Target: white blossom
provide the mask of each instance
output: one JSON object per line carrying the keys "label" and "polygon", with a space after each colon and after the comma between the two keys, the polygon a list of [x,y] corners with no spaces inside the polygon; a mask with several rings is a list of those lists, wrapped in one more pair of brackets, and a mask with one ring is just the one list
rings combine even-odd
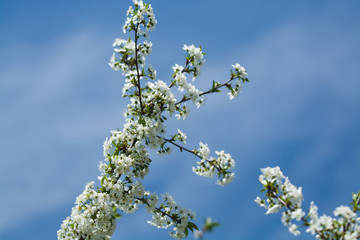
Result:
{"label": "white blossom", "polygon": [[275,168],[268,167],[266,168],[264,168],[260,169],[263,174],[262,173],[259,177],[259,180],[263,185],[267,183],[267,182],[271,182],[275,180],[275,181],[280,182],[281,182],[284,177],[284,176],[279,167],[273,167]]}
{"label": "white blossom", "polygon": [[298,226],[295,224],[291,224],[289,228],[289,230],[292,234],[296,236],[300,235],[300,231],[298,230]]}
{"label": "white blossom", "polygon": [[232,66],[235,70],[235,71],[239,77],[245,77],[247,76],[246,69],[244,67],[237,63],[233,64]]}
{"label": "white blossom", "polygon": [[346,219],[352,219],[356,217],[356,213],[355,213],[347,206],[342,206],[344,205],[337,207],[334,211],[334,215],[336,216],[340,216],[345,218]]}
{"label": "white blossom", "polygon": [[283,207],[279,204],[276,204],[268,208],[267,212],[264,214],[269,214],[276,213]]}
{"label": "white blossom", "polygon": [[[299,226],[300,225],[294,224],[294,221],[302,221],[304,225],[309,227],[305,230],[320,239],[358,239],[360,236],[360,229],[359,224],[360,220],[357,216],[356,212],[347,206],[340,206],[335,209],[334,214],[338,218],[333,218],[324,214],[320,218],[318,215],[318,207],[311,201],[308,213],[306,214],[301,207],[303,199],[302,188],[294,186],[287,177],[284,176],[279,167],[268,167],[261,169],[262,173],[259,178],[260,181],[266,191],[267,200],[258,197],[254,200],[258,205],[267,209],[266,214],[279,212],[280,210],[284,209],[281,219],[282,223],[289,228],[289,231],[296,236],[300,235]],[[339,238],[339,236],[346,236],[343,238]]]}
{"label": "white blossom", "polygon": [[300,208],[296,209],[295,211],[291,212],[291,217],[292,219],[296,219],[298,221],[302,220],[301,219],[305,214],[305,212]]}
{"label": "white blossom", "polygon": [[194,73],[193,71],[194,78],[193,80],[200,75],[201,68],[205,62],[204,55],[200,47],[198,48],[193,45],[191,45],[189,46],[184,44],[183,50],[187,51],[189,55],[189,57],[193,60],[192,64],[194,68]]}
{"label": "white blossom", "polygon": [[[124,33],[133,31],[136,40],[116,38],[113,43],[114,52],[110,58],[109,66],[117,71],[121,70],[125,79],[121,94],[130,99],[124,112],[125,122],[122,129],[112,130],[109,137],[103,143],[103,159],[99,164],[100,173],[98,186],[93,182],[87,184],[84,190],[76,199],[75,205],[72,209],[71,215],[64,220],[58,233],[58,239],[92,239],[97,240],[110,239],[116,227],[116,219],[123,213],[127,214],[136,212],[142,204],[153,217],[148,223],[159,228],[172,228],[170,235],[175,238],[180,239],[187,236],[187,232],[195,219],[196,213],[177,204],[170,194],[162,195],[163,201],[159,202],[159,196],[146,190],[141,180],[148,174],[151,160],[148,149],[157,149],[159,154],[168,154],[172,149],[166,145],[179,141],[186,144],[187,136],[180,130],[169,140],[165,138],[166,128],[165,120],[174,113],[176,117],[185,119],[190,114],[190,109],[185,102],[190,100],[199,108],[205,101],[204,93],[187,81],[187,75],[192,74],[193,80],[198,77],[205,60],[201,48],[193,45],[184,45],[183,48],[186,52],[186,64],[182,66],[177,64],[173,66],[173,80],[169,86],[165,81],[157,79],[157,72],[152,66],[146,68],[146,58],[152,51],[152,42],[146,40],[140,41],[141,37],[148,37],[148,32],[154,30],[157,23],[151,5],[139,0],[133,0],[134,6],[128,7],[127,16],[123,29]],[[187,150],[201,159],[192,170],[200,176],[218,176],[216,183],[222,186],[231,182],[234,178],[235,162],[231,155],[222,151],[215,151],[216,157],[211,157],[208,145],[201,142],[198,150]],[[179,90],[183,96],[182,100],[178,101],[172,91],[173,86]],[[246,70],[234,64],[235,71],[239,72],[239,76],[246,77]],[[268,207],[262,200],[257,200],[259,204]]]}
{"label": "white blossom", "polygon": [[179,140],[180,141],[184,143],[185,145],[186,143],[186,141],[187,137],[185,133],[183,133],[180,129],[176,130],[178,131],[177,136],[177,137]]}

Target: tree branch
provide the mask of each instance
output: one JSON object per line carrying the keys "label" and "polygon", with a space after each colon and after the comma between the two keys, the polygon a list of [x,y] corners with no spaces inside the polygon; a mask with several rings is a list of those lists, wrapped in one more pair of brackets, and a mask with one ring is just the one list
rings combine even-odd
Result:
{"label": "tree branch", "polygon": [[[199,97],[207,94],[215,92],[216,90],[220,88],[229,84],[229,82],[235,79],[232,75],[229,79],[225,82],[224,83],[219,85],[214,88],[208,90],[208,91],[200,93],[199,96]],[[176,103],[175,102],[175,106],[176,106],[182,103],[190,100],[190,98],[188,98],[184,97],[183,99]]]}
{"label": "tree branch", "polygon": [[139,38],[137,33],[138,33],[139,24],[138,22],[135,31],[135,62],[137,74],[137,85],[139,98],[141,114],[142,116],[143,112],[143,108],[141,95],[141,91],[140,76],[138,62],[138,49],[137,42],[138,38]]}
{"label": "tree branch", "polygon": [[[292,212],[295,210],[281,198],[274,193],[272,193],[271,196],[277,199],[283,206],[287,208]],[[310,225],[308,221],[305,217],[302,217],[301,219],[304,223],[305,226],[309,226]],[[321,237],[324,237],[322,233],[317,230],[314,231]]]}
{"label": "tree branch", "polygon": [[[187,69],[190,62],[188,59],[187,59],[184,67],[181,72],[182,73],[187,72],[188,69]],[[169,84],[169,88],[173,88],[171,87],[176,86],[174,85],[175,81],[172,81],[170,85]]]}
{"label": "tree branch", "polygon": [[[183,150],[193,154],[194,155],[199,158],[202,159],[202,158],[198,153],[197,155],[196,151],[188,149],[176,143],[170,139],[167,139],[163,137],[157,136],[161,138],[167,142],[172,144],[180,149],[180,151],[184,151]],[[218,172],[222,172],[223,170],[219,165],[218,167],[215,163],[214,164],[215,160],[212,160],[204,159],[208,162],[215,167],[218,171]]]}

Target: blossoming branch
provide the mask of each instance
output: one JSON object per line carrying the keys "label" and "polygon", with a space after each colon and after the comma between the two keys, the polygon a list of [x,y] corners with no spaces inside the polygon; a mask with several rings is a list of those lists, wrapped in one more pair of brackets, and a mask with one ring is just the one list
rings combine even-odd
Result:
{"label": "blossoming branch", "polygon": [[[133,0],[134,5],[129,7],[126,20],[123,29],[123,33],[132,33],[133,38],[123,39],[115,39],[113,44],[114,52],[110,59],[109,65],[116,71],[121,71],[125,78],[125,82],[122,92],[123,97],[129,98],[130,102],[124,114],[125,122],[122,130],[113,130],[103,146],[104,161],[100,162],[99,167],[101,174],[98,178],[99,182],[97,187],[94,181],[86,185],[85,189],[77,198],[70,216],[65,219],[58,233],[58,239],[77,239],[81,240],[110,239],[116,228],[117,220],[123,213],[134,213],[142,204],[153,217],[148,223],[159,228],[172,228],[170,235],[177,239],[185,238],[189,232],[199,228],[194,223],[196,216],[194,212],[181,206],[168,194],[159,195],[154,192],[145,190],[142,181],[149,172],[149,168],[151,161],[148,149],[155,149],[160,154],[169,154],[173,146],[189,153],[200,159],[192,171],[198,175],[211,177],[215,175],[219,178],[216,183],[222,186],[229,183],[233,180],[235,163],[230,154],[215,150],[216,157],[211,157],[208,145],[201,142],[198,149],[190,149],[185,147],[187,137],[185,133],[180,130],[173,134],[167,134],[165,122],[170,117],[174,116],[180,119],[184,119],[190,114],[190,109],[187,104],[189,100],[199,108],[205,101],[205,96],[212,93],[220,92],[223,87],[229,89],[229,98],[232,99],[238,95],[244,82],[248,82],[246,70],[237,63],[233,64],[229,79],[222,83],[213,81],[212,86],[206,91],[201,91],[188,81],[189,76],[193,81],[198,78],[205,62],[203,48],[192,45],[184,45],[183,49],[186,53],[185,61],[183,65],[174,64],[172,78],[169,83],[158,79],[156,70],[151,66],[146,66],[146,58],[152,51],[152,43],[147,40],[150,31],[155,29],[157,22],[151,5],[140,0]],[[183,96],[177,100],[173,92],[176,88]]]}

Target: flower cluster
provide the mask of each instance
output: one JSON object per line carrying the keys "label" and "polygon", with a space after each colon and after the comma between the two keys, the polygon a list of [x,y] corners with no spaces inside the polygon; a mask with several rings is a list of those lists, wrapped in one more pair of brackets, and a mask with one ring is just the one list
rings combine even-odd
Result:
{"label": "flower cluster", "polygon": [[109,196],[105,193],[97,192],[93,187],[95,182],[90,182],[85,188],[83,193],[76,198],[76,207],[73,207],[71,216],[64,220],[62,227],[58,232],[58,239],[109,239],[116,228],[116,220],[119,216],[113,204],[108,201]]}
{"label": "flower cluster", "polygon": [[264,199],[257,197],[255,201],[256,202],[267,210],[266,214],[276,213],[283,209],[281,220],[284,226],[288,227],[289,231],[296,236],[300,235],[299,225],[293,222],[296,221],[301,221],[305,227],[307,226],[306,232],[309,232],[314,235],[319,239],[334,239],[355,240],[360,238],[360,219],[357,215],[356,212],[360,210],[359,206],[360,198],[360,192],[356,194],[353,194],[353,209],[347,206],[340,206],[335,209],[334,214],[337,218],[334,218],[326,215],[318,216],[318,208],[312,201],[308,213],[305,212],[302,208],[303,195],[301,187],[298,188],[291,183],[288,178],[284,176],[279,167],[272,168],[268,167],[261,169],[262,173],[259,178],[260,183],[264,186],[263,191],[266,191],[266,199]]}
{"label": "flower cluster", "polygon": [[187,51],[187,55],[186,59],[188,63],[193,67],[188,71],[191,71],[193,74],[194,78],[198,77],[200,75],[201,69],[201,68],[205,62],[204,57],[205,54],[202,52],[201,47],[200,45],[199,48],[198,48],[193,45],[187,46],[189,45],[184,45],[183,50]]}
{"label": "flower cluster", "polygon": [[[130,101],[124,113],[125,123],[122,129],[111,131],[110,137],[106,139],[103,145],[104,160],[98,165],[101,174],[98,178],[99,184],[96,188],[94,182],[89,183],[77,199],[69,217],[65,219],[58,233],[58,239],[77,239],[81,240],[110,239],[116,227],[116,220],[123,213],[134,213],[142,204],[152,215],[152,219],[149,223],[160,228],[174,227],[171,236],[178,239],[186,237],[190,231],[198,228],[193,222],[195,218],[195,213],[176,204],[173,198],[169,195],[163,195],[164,201],[159,204],[159,195],[145,190],[142,181],[149,172],[149,168],[151,161],[148,149],[155,149],[160,154],[167,154],[171,152],[170,144],[188,152],[202,159],[199,167],[195,172],[199,175],[211,176],[216,172],[219,178],[216,184],[223,185],[231,181],[235,175],[231,171],[234,167],[235,163],[230,154],[226,154],[222,151],[216,152],[217,158],[210,157],[206,149],[207,145],[203,145],[199,150],[190,150],[180,146],[178,142],[186,144],[186,135],[180,130],[170,138],[166,138],[167,129],[165,123],[166,119],[174,115],[185,119],[190,112],[185,103],[190,100],[199,107],[204,101],[204,95],[219,91],[220,87],[231,85],[231,81],[244,75],[235,76],[231,71],[231,77],[226,83],[213,87],[208,91],[202,92],[186,81],[186,74],[192,74],[194,79],[199,76],[201,68],[205,61],[201,47],[183,45],[187,54],[185,66],[177,65],[173,66],[174,74],[170,84],[156,78],[156,70],[152,67],[146,67],[146,57],[152,52],[152,43],[146,40],[139,42],[140,38],[148,36],[149,31],[154,30],[157,23],[151,5],[138,0],[133,0],[134,6],[129,8],[127,13],[128,17],[123,28],[124,32],[134,32],[134,39],[115,39],[113,46],[115,52],[110,59],[109,66],[117,71],[121,70],[126,79],[122,92],[124,97],[129,97]],[[176,99],[175,94],[171,91],[173,86],[177,86],[178,91],[185,93],[180,101]]]}
{"label": "flower cluster", "polygon": [[234,71],[232,71],[231,76],[233,79],[237,79],[237,80],[234,84],[230,84],[226,86],[229,90],[228,96],[229,94],[229,99],[231,100],[236,97],[237,97],[241,90],[241,87],[243,83],[248,82],[246,70],[244,67],[237,63],[231,66],[234,68]]}
{"label": "flower cluster", "polygon": [[[134,9],[131,5],[127,12],[127,19],[123,27],[123,31],[124,33],[132,31],[136,31],[137,32],[139,36],[147,37],[149,32],[154,30],[156,26],[157,22],[154,15],[153,10],[150,4],[147,4],[140,0],[133,0],[134,4]],[[145,28],[145,30],[144,31],[141,27]]]}
{"label": "flower cluster", "polygon": [[197,161],[198,166],[192,168],[193,172],[200,176],[204,176],[211,177],[216,173],[219,178],[216,183],[217,184],[223,186],[229,183],[234,179],[235,175],[232,171],[235,167],[235,162],[231,155],[223,152],[225,151],[214,151],[218,158],[210,157],[210,150],[207,144],[200,143],[200,148],[195,151],[201,159],[198,163]]}
{"label": "flower cluster", "polygon": [[172,196],[166,194],[161,196],[164,198],[163,203],[157,208],[153,211],[152,220],[147,222],[150,224],[159,228],[167,228],[173,225],[173,231],[169,234],[173,237],[177,239],[181,239],[188,236],[188,228],[192,231],[199,228],[189,220],[195,220],[196,216],[195,213],[188,209],[182,207],[175,202]]}
{"label": "flower cluster", "polygon": [[[198,108],[204,103],[205,99],[200,90],[196,89],[196,87],[192,84],[187,81],[186,73],[193,75],[193,81],[200,75],[201,68],[205,61],[202,57],[206,54],[202,52],[201,47],[197,48],[193,45],[190,46],[184,45],[183,49],[187,51],[187,54],[185,66],[180,65],[176,64],[172,67],[173,71],[173,80],[170,86],[176,86],[180,92],[185,92],[183,96],[183,101],[187,100],[191,100]],[[186,110],[187,114],[183,114],[180,110],[179,116],[186,118],[188,114]]]}

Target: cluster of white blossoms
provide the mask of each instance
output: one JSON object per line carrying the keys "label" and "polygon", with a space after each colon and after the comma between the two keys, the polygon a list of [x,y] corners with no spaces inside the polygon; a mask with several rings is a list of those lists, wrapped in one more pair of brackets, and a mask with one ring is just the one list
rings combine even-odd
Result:
{"label": "cluster of white blossoms", "polygon": [[[133,0],[134,5],[134,9],[131,5],[127,12],[127,19],[123,27],[123,31],[124,33],[132,31],[136,31],[138,35],[139,36],[148,37],[149,30],[150,31],[156,30],[155,29],[157,22],[157,21],[153,12],[153,10],[150,4],[147,4],[140,0]],[[144,29],[142,27],[143,25]]]}
{"label": "cluster of white blossoms", "polygon": [[184,44],[183,50],[185,50],[186,51],[188,55],[187,59],[189,63],[193,66],[193,69],[191,71],[193,72],[194,78],[196,78],[200,75],[201,69],[205,62],[204,55],[206,55],[202,52],[201,47],[201,46],[198,48],[193,45],[191,45],[189,46]]}
{"label": "cluster of white blossoms", "polygon": [[236,97],[237,97],[241,90],[242,83],[248,81],[246,77],[247,77],[246,69],[242,66],[239,64],[237,63],[231,66],[236,70],[233,72],[232,73],[232,77],[236,78],[237,80],[234,84],[228,87],[230,91],[229,90],[228,96],[229,94],[229,99],[231,100]]}
{"label": "cluster of white blossoms", "polygon": [[162,195],[163,201],[159,208],[156,208],[153,214],[151,221],[148,221],[148,223],[159,228],[167,228],[173,226],[173,231],[169,233],[173,238],[180,239],[185,238],[188,234],[188,230],[189,228],[192,232],[194,228],[197,229],[196,225],[188,220],[195,220],[196,216],[195,213],[178,205],[174,200],[172,196],[166,194]]}
{"label": "cluster of white blossoms", "polygon": [[303,195],[302,195],[302,187],[297,188],[290,182],[288,178],[284,176],[279,167],[269,167],[261,169],[262,174],[259,177],[259,181],[264,187],[263,191],[266,191],[266,199],[264,199],[257,197],[255,201],[256,202],[267,210],[266,214],[276,213],[283,209],[281,220],[284,226],[288,227],[289,231],[296,236],[300,235],[299,224],[294,223],[295,220],[302,223],[302,225],[307,226],[306,232],[309,232],[314,235],[319,239],[330,239],[355,240],[360,239],[360,217],[358,217],[356,212],[360,210],[359,201],[360,203],[360,192],[356,194],[353,194],[353,209],[347,206],[340,206],[335,209],[334,214],[337,218],[334,218],[326,215],[318,216],[318,207],[311,201],[310,210],[306,213],[302,208]]}
{"label": "cluster of white blossoms", "polygon": [[114,211],[114,205],[109,202],[108,195],[94,190],[94,182],[90,182],[85,188],[83,193],[76,198],[76,205],[72,210],[71,216],[66,219],[61,226],[61,230],[58,231],[58,238],[71,240],[76,239],[110,239],[110,237],[115,230],[116,226],[116,219],[118,215],[116,211]]}
{"label": "cluster of white blossoms", "polygon": [[207,144],[200,143],[200,148],[194,152],[202,159],[198,163],[197,161],[198,166],[192,168],[193,172],[200,176],[212,177],[215,173],[219,176],[216,184],[223,186],[229,183],[234,179],[235,175],[232,171],[235,167],[235,162],[233,158],[232,158],[230,154],[224,153],[224,151],[215,151],[215,154],[219,157],[215,158],[210,156],[210,150]]}
{"label": "cluster of white blossoms", "polygon": [[[173,76],[174,80],[172,81],[171,86],[177,86],[178,90],[183,93],[184,91],[183,99],[190,100],[198,107],[199,107],[203,104],[205,100],[204,96],[201,96],[201,91],[199,90],[192,84],[187,81],[186,73],[192,73],[193,77],[193,82],[200,73],[200,69],[204,61],[203,58],[204,54],[202,53],[201,48],[197,48],[191,45],[192,49],[196,49],[197,55],[195,55],[187,50],[188,54],[185,66],[180,65],[176,64],[172,67],[173,71]],[[185,104],[185,110],[180,112],[178,115],[178,118],[182,117],[184,119],[189,115],[189,111]],[[185,44],[183,50],[188,49]],[[201,55],[202,62],[199,60]]]}
{"label": "cluster of white blossoms", "polygon": [[[151,5],[138,0],[133,0],[134,6],[129,8],[127,13],[128,17],[123,28],[124,32],[135,32],[134,39],[116,39],[113,44],[114,52],[109,63],[110,67],[117,71],[121,71],[125,78],[125,82],[122,92],[124,97],[129,97],[130,101],[124,114],[125,122],[122,130],[113,130],[103,145],[104,160],[98,165],[101,174],[98,178],[99,183],[96,188],[94,182],[89,183],[77,199],[70,216],[65,219],[58,233],[58,239],[77,239],[81,240],[110,239],[116,227],[116,219],[124,213],[134,213],[142,204],[152,216],[152,220],[148,223],[159,228],[174,227],[170,233],[175,238],[180,239],[185,237],[197,227],[193,222],[195,218],[195,213],[178,205],[170,195],[163,195],[163,201],[159,202],[159,196],[153,192],[146,191],[142,183],[145,176],[149,173],[150,159],[149,149],[155,149],[160,154],[167,154],[171,152],[171,145],[188,152],[200,158],[199,166],[193,170],[196,174],[206,176],[218,175],[217,184],[224,185],[230,182],[234,177],[233,171],[235,163],[231,156],[223,151],[216,151],[217,158],[209,157],[210,151],[207,145],[201,144],[200,149],[189,150],[178,143],[186,144],[187,135],[178,129],[176,134],[167,138],[166,119],[174,115],[180,118],[186,118],[190,111],[186,103],[189,99],[198,107],[205,101],[204,95],[215,92],[219,92],[221,87],[232,88],[233,79],[243,82],[248,81],[244,69],[237,64],[233,65],[235,72],[231,71],[230,79],[222,84],[215,82],[210,90],[203,92],[197,89],[192,84],[188,83],[186,74],[191,74],[194,80],[198,76],[205,61],[201,47],[183,45],[187,54],[185,66],[176,65],[173,67],[174,73],[170,85],[156,77],[156,70],[152,67],[145,67],[146,57],[152,50],[152,43],[146,40],[139,42],[140,37],[147,37],[150,30],[155,30],[156,20]],[[180,101],[176,99],[175,95],[171,90],[174,85],[184,95]]]}

